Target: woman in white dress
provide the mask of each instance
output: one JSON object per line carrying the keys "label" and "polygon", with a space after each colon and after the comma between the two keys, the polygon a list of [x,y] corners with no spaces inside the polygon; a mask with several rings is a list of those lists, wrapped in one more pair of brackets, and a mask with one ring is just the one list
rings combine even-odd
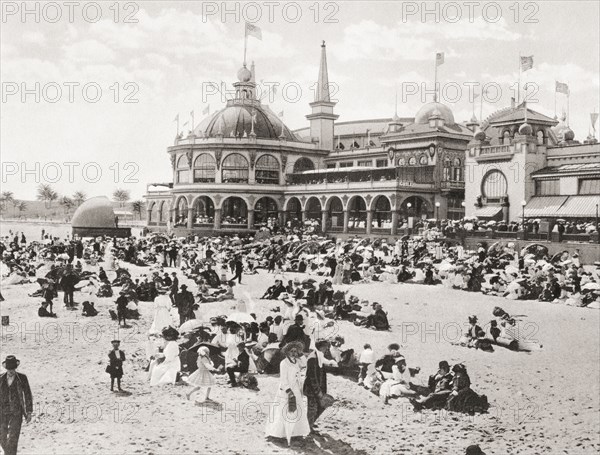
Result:
{"label": "woman in white dress", "polygon": [[158,295],[154,300],[154,306],[155,310],[154,315],[154,319],[151,327],[148,332],[152,334],[155,333],[160,334],[164,328],[170,326],[173,322],[170,312],[172,304],[168,295]]}
{"label": "woman in white dress", "polygon": [[197,369],[188,379],[188,383],[194,387],[191,391],[186,394],[187,399],[190,400],[191,395],[204,387],[206,390],[201,400],[195,400],[200,403],[207,401],[212,401],[209,397],[211,387],[215,385],[216,382],[212,373],[212,372],[216,370],[210,358],[210,352],[208,348],[202,345],[198,350],[198,356],[196,361]]}
{"label": "woman in white dress", "polygon": [[151,363],[149,371],[150,381],[151,386],[166,384],[175,384],[178,372],[182,369],[179,356],[180,350],[177,342],[178,332],[174,329],[168,329],[163,331],[163,336],[166,342],[161,356],[154,359]]}
{"label": "woman in white dress", "polygon": [[286,438],[289,446],[292,437],[299,436],[305,437],[311,432],[307,417],[307,409],[302,391],[306,372],[303,356],[304,345],[300,342],[290,342],[283,347],[282,351],[285,356],[280,365],[280,381],[278,390],[275,397],[275,405],[269,413],[266,429],[266,436],[277,438]]}

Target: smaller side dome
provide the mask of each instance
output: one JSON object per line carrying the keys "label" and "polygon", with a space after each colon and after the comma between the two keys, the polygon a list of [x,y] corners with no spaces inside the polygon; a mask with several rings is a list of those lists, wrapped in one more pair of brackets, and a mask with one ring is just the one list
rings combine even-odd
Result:
{"label": "smaller side dome", "polygon": [[574,131],[568,127],[567,128],[563,133],[564,135],[564,141],[573,141],[574,139]]}
{"label": "smaller side dome", "polygon": [[533,130],[532,129],[531,125],[530,125],[526,122],[519,127],[519,134],[526,136],[527,136],[531,135]]}

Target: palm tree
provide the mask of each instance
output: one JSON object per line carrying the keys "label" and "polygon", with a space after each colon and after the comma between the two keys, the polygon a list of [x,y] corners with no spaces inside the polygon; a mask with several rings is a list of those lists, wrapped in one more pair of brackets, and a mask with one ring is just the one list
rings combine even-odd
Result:
{"label": "palm tree", "polygon": [[70,198],[66,196],[64,196],[59,200],[59,204],[63,207],[65,211],[65,215],[68,215],[71,208],[75,205],[74,201]]}
{"label": "palm tree", "polygon": [[85,192],[81,191],[77,191],[73,193],[73,199],[74,203],[78,206],[82,204],[87,198],[87,196]]}
{"label": "palm tree", "polygon": [[27,203],[24,201],[20,201],[18,205],[18,208],[19,212],[25,212],[23,211],[27,210]]}
{"label": "palm tree", "polygon": [[113,199],[118,202],[120,203],[120,207],[123,207],[125,202],[127,202],[130,198],[130,192],[127,190],[120,189],[116,189],[113,193]]}
{"label": "palm tree", "polygon": [[44,202],[47,209],[51,207],[52,202],[58,199],[58,193],[48,184],[39,184],[37,191],[37,199]]}
{"label": "palm tree", "polygon": [[8,204],[13,202],[14,200],[14,193],[10,191],[5,191],[1,193],[0,198],[0,210],[3,211],[7,209],[8,208]]}
{"label": "palm tree", "polygon": [[139,214],[139,218],[141,221],[142,217],[142,212],[144,204],[144,202],[140,200],[135,200],[137,201],[132,202],[132,209],[134,213],[138,213]]}
{"label": "palm tree", "polygon": [[13,216],[16,216],[16,210],[20,203],[20,201],[16,199],[11,200],[13,207]]}

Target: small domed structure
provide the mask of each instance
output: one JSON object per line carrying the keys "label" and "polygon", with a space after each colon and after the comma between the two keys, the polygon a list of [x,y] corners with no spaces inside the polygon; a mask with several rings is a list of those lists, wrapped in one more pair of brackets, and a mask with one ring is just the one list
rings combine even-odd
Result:
{"label": "small domed structure", "polygon": [[242,82],[249,82],[252,78],[252,72],[244,66],[238,71],[237,76],[239,81]]}
{"label": "small domed structure", "polygon": [[452,112],[449,107],[441,103],[437,102],[433,102],[423,105],[415,116],[414,124],[428,124],[431,116],[437,115],[444,120],[444,124],[451,126],[455,124],[454,116]]}
{"label": "small domed structure", "polygon": [[99,196],[88,199],[80,205],[73,215],[71,223],[73,234],[83,237],[93,237],[101,235],[107,235],[121,237],[125,237],[130,235],[130,228],[118,228],[117,221],[111,202],[106,196]]}
{"label": "small domed structure", "polygon": [[532,134],[533,130],[531,126],[526,122],[519,127],[519,134],[526,136],[530,136]]}
{"label": "small domed structure", "polygon": [[486,135],[484,131],[480,128],[478,127],[475,132],[474,135],[474,139],[479,141],[483,141],[486,139]]}
{"label": "small domed structure", "polygon": [[574,139],[574,131],[568,127],[567,127],[566,131],[565,129],[563,135],[564,141],[568,142],[569,141],[573,141]]}

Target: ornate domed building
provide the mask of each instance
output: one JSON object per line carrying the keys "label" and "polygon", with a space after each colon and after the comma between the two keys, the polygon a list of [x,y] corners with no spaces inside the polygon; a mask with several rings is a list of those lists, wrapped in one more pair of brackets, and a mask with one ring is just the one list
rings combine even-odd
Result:
{"label": "ornate domed building", "polygon": [[147,195],[147,223],[151,230],[173,229],[181,234],[193,232],[207,234],[229,232],[250,233],[267,224],[312,220],[326,233],[396,235],[401,226],[410,228],[417,219],[461,219],[466,214],[486,218],[512,220],[518,218],[522,200],[529,201],[536,193],[535,171],[549,165],[549,156],[562,157],[557,148],[579,144],[568,127],[523,105],[501,109],[479,124],[475,117],[458,124],[450,107],[436,101],[424,104],[413,117],[392,117],[339,122],[330,96],[325,43],[322,43],[316,98],[310,105],[309,127],[291,131],[256,95],[255,66],[238,70],[234,96],[223,108],[204,119],[185,137],[179,135],[167,150],[171,159],[173,183],[149,185]]}

